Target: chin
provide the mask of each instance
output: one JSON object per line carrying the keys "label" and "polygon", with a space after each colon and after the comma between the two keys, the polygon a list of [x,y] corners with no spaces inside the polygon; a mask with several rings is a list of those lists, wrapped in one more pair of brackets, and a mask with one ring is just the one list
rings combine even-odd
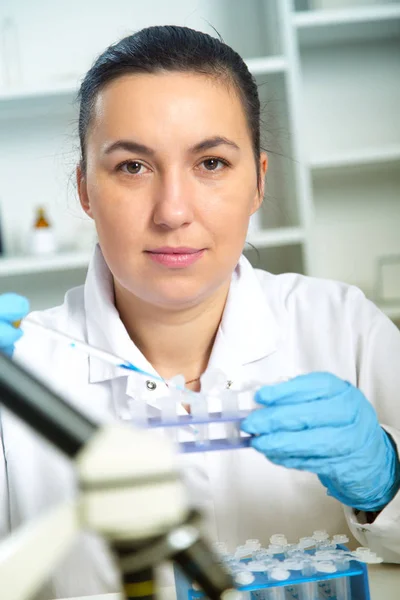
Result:
{"label": "chin", "polygon": [[207,290],[200,286],[196,286],[170,285],[161,286],[157,289],[149,290],[146,300],[150,303],[165,308],[177,310],[193,306],[202,301],[213,293],[212,290]]}

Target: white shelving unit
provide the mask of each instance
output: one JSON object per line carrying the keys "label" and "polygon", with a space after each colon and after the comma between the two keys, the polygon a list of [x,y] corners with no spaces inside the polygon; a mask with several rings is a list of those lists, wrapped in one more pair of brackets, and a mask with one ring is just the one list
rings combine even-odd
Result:
{"label": "white shelving unit", "polygon": [[310,165],[312,169],[342,168],[383,163],[400,162],[400,145],[393,145],[386,147],[369,148],[345,152],[339,153],[335,155],[316,157],[310,159]]}
{"label": "white shelving unit", "polygon": [[82,269],[86,268],[90,260],[91,254],[88,252],[70,252],[68,253],[61,253],[52,255],[37,257],[23,256],[19,257],[3,258],[0,259],[0,276],[5,277],[9,277],[37,273],[42,273],[55,271],[57,272],[67,270]]}
{"label": "white shelving unit", "polygon": [[298,28],[310,28],[337,25],[343,26],[349,24],[357,24],[369,22],[375,23],[381,21],[388,21],[400,18],[400,6],[394,3],[391,4],[378,2],[374,5],[368,6],[352,6],[351,0],[349,0],[348,7],[333,9],[325,9],[301,11],[293,14],[292,18],[294,25]]}
{"label": "white shelving unit", "polygon": [[380,304],[379,307],[389,318],[397,322],[400,322],[400,302],[396,303],[394,303]]}
{"label": "white shelving unit", "polygon": [[274,73],[284,73],[288,68],[288,62],[286,58],[281,56],[276,56],[272,57],[265,57],[249,59],[245,61],[249,69],[254,76],[260,75],[264,75]]}
{"label": "white shelving unit", "polygon": [[[0,89],[0,124],[3,134],[0,143],[0,204],[5,243],[10,255],[0,259],[0,290],[17,289],[33,298],[33,306],[42,307],[61,300],[66,287],[83,282],[90,255],[90,249],[41,258],[21,257],[21,242],[29,228],[35,205],[47,205],[63,247],[70,247],[79,223],[80,211],[72,183],[76,154],[76,109],[74,103],[80,79],[95,57],[105,46],[130,32],[150,24],[177,23],[214,33],[208,22],[221,33],[225,41],[241,53],[258,82],[264,110],[263,143],[270,156],[266,199],[260,212],[261,230],[249,233],[248,242],[259,251],[244,250],[261,267],[278,272],[290,270],[352,282],[372,295],[374,263],[379,254],[400,252],[400,120],[397,113],[400,102],[400,1],[354,6],[350,0],[345,8],[305,10],[306,0],[218,0],[204,0],[201,10],[196,0],[170,2],[167,7],[162,0],[150,0],[138,14],[129,0],[116,0],[112,7],[98,0],[68,1],[69,15],[79,14],[79,21],[64,19],[65,11],[55,5],[49,12],[46,0],[37,0],[33,8],[15,4],[13,16],[26,47],[21,57],[26,79],[13,89]],[[48,45],[71,35],[73,28],[74,50],[68,52],[69,45],[56,44],[54,56],[49,55]],[[382,307],[392,319],[398,317],[398,308]],[[46,21],[40,16],[47,5]],[[314,8],[319,2],[310,0],[308,4]],[[98,20],[93,27],[94,7]],[[40,277],[40,292],[35,288]]]}
{"label": "white shelving unit", "polygon": [[[313,275],[346,281],[362,288],[368,296],[374,299],[375,283],[375,262],[380,255],[400,253],[400,121],[397,108],[400,98],[400,2],[366,2],[364,6],[356,6],[349,0],[348,7],[292,12],[292,32],[296,39],[301,127],[304,141],[304,156],[309,168],[308,177],[313,216]],[[399,306],[384,305],[380,308],[391,318],[398,321],[400,314]],[[312,0],[308,3],[313,6],[321,2]]]}

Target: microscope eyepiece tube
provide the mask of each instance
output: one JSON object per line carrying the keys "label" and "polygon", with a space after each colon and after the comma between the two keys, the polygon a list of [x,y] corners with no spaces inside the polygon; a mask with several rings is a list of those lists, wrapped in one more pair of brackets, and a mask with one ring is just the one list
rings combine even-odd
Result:
{"label": "microscope eyepiece tube", "polygon": [[72,458],[81,450],[98,429],[99,425],[84,415],[57,394],[53,392],[44,384],[17,363],[0,352],[0,405],[3,405],[55,446],[67,455]]}

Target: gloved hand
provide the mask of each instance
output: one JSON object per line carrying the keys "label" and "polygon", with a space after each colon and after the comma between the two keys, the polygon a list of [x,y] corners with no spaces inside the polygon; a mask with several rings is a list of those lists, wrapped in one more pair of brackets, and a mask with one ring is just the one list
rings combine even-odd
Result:
{"label": "gloved hand", "polygon": [[11,293],[0,295],[0,351],[10,356],[12,355],[14,348],[14,344],[22,335],[22,331],[11,324],[21,319],[29,312],[29,302],[25,297]]}
{"label": "gloved hand", "polygon": [[400,486],[400,464],[394,444],[389,436],[380,426],[374,409],[359,389],[329,373],[310,373],[280,384],[262,387],[256,394],[255,400],[266,407],[252,412],[242,423],[242,430],[255,436],[250,444],[275,464],[316,473],[330,495],[353,508],[369,512],[381,510],[394,497]]}

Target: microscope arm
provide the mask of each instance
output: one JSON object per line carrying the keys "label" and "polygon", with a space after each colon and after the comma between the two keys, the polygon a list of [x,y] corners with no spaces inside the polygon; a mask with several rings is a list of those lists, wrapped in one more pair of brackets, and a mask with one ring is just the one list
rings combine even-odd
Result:
{"label": "microscope arm", "polygon": [[56,567],[73,542],[80,529],[76,503],[66,503],[54,509],[50,512],[18,529],[15,533],[0,544],[0,584],[2,593],[6,593],[7,600],[29,600]]}

